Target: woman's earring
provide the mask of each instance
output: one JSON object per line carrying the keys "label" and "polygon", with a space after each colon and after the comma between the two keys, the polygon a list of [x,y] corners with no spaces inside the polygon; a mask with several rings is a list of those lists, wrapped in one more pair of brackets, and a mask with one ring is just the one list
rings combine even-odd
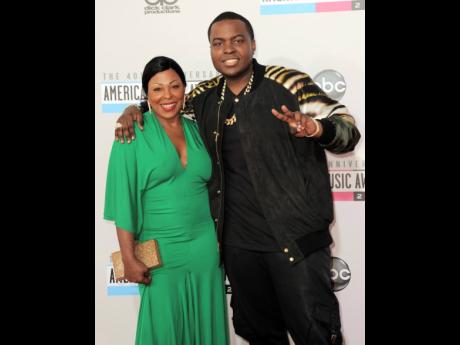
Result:
{"label": "woman's earring", "polygon": [[148,109],[149,107],[149,112],[153,115],[149,101],[147,99]]}

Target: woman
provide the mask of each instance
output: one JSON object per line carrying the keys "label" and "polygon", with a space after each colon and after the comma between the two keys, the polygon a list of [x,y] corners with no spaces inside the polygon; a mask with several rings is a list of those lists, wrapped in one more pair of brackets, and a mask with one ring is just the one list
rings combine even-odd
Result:
{"label": "woman", "polygon": [[[211,176],[211,161],[194,122],[179,115],[184,102],[185,76],[180,66],[172,59],[160,56],[153,59],[146,65],[142,77],[142,84],[150,110],[144,114],[144,130],[135,129],[137,139],[128,145],[114,142],[109,163],[106,191],[104,218],[115,222],[127,280],[138,283],[141,299],[135,345],[228,345],[228,336],[223,272],[219,265],[218,244],[209,208],[207,182]],[[150,239],[157,239],[163,265],[149,272],[146,266],[135,258],[133,251],[135,241],[143,242]]]}

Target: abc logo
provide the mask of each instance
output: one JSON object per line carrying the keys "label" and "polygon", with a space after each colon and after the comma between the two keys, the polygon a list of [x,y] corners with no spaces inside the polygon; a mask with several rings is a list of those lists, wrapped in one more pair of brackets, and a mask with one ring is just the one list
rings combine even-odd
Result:
{"label": "abc logo", "polygon": [[338,101],[342,98],[345,93],[346,89],[346,84],[344,78],[341,74],[336,71],[330,69],[322,71],[316,75],[313,79],[316,84],[331,98]]}
{"label": "abc logo", "polygon": [[350,281],[351,275],[350,269],[345,261],[341,259],[336,257],[332,257],[331,279],[333,284],[333,291],[339,291],[343,289],[348,285]]}
{"label": "abc logo", "polygon": [[144,0],[150,5],[171,5],[175,4],[178,0]]}

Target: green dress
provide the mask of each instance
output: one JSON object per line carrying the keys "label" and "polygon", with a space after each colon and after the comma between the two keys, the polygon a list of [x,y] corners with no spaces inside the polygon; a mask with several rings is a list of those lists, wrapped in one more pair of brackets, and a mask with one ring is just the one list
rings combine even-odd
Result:
{"label": "green dress", "polygon": [[187,148],[187,166],[183,168],[177,151],[155,115],[148,112],[144,114],[144,132],[135,127],[136,139],[129,144],[114,142],[109,162],[106,191],[104,218],[115,221],[116,226],[133,233],[135,238],[141,242],[151,239],[158,241],[163,266],[151,271],[152,281],[150,285],[139,284],[140,304],[135,345],[229,345],[226,310],[226,297],[224,287],[224,275],[220,266],[217,239],[209,207],[207,182],[210,178],[212,166],[208,153],[200,137],[196,122],[181,117]]}

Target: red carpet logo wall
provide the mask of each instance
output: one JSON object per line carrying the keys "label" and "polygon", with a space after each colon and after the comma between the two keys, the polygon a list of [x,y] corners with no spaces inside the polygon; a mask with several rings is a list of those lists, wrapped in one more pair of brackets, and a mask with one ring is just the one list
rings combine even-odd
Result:
{"label": "red carpet logo wall", "polygon": [[[332,159],[333,155],[327,152],[328,158],[328,164],[330,179],[330,183],[333,193],[334,201],[365,201],[365,160],[355,160],[339,157]],[[313,77],[314,82],[330,97],[338,101],[345,95],[347,89],[347,85],[343,75],[337,71],[332,69],[327,69],[320,72]]]}
{"label": "red carpet logo wall", "polygon": [[[262,64],[281,65],[308,73],[320,87],[344,104],[354,116],[363,137],[354,152],[343,155],[327,154],[328,166],[335,203],[334,208],[335,221],[331,228],[335,245],[331,248],[333,256],[343,259],[350,267],[331,267],[331,277],[340,305],[345,342],[350,345],[364,345],[364,278],[364,198],[364,137],[365,133],[364,80],[364,12],[364,1],[278,0],[267,1],[255,0],[188,1],[184,0],[96,0],[95,91],[96,102],[95,121],[97,130],[95,167],[96,217],[95,247],[97,252],[95,264],[96,274],[95,344],[100,345],[121,345],[132,344],[135,338],[139,297],[138,284],[115,280],[108,255],[119,248],[113,224],[103,220],[105,186],[110,149],[113,143],[113,130],[115,121],[127,104],[136,103],[143,99],[141,76],[145,63],[160,52],[175,58],[185,70],[189,89],[198,83],[216,76],[209,54],[209,46],[206,34],[209,23],[222,11],[235,11],[247,17],[254,27],[258,49],[256,56]],[[230,344],[235,345],[249,345],[236,336],[231,324],[232,308],[228,306]],[[300,4],[314,12],[292,15]],[[271,13],[263,12],[260,6],[276,6]],[[230,284],[226,281],[227,301],[232,297]],[[334,74],[322,73],[329,70],[337,72],[342,76],[334,79]],[[314,32],[321,31],[321,37],[307,34]],[[158,28],[167,28],[167,35],[162,31],[158,34]],[[120,52],[119,47],[128,47]],[[115,310],[117,317],[112,317]]]}
{"label": "red carpet logo wall", "polygon": [[260,0],[260,14],[263,15],[290,14],[304,13],[325,12],[349,11],[358,10],[364,10],[365,6],[365,0],[342,1],[332,0]]}
{"label": "red carpet logo wall", "polygon": [[134,283],[131,283],[126,280],[116,280],[114,275],[113,268],[111,262],[107,267],[106,281],[107,283],[107,296],[118,296],[135,295],[139,295],[138,284]]}
{"label": "red carpet logo wall", "polygon": [[[141,77],[143,73],[139,72],[128,73],[116,72],[104,72],[101,84],[101,97],[102,113],[106,113],[118,115],[130,104],[137,104],[146,97],[142,89]],[[187,83],[186,92],[188,92],[196,86],[201,81],[210,79],[218,75],[218,72],[214,70],[203,71],[193,70],[188,71],[184,71]]]}
{"label": "red carpet logo wall", "polygon": [[[116,296],[139,295],[138,284],[129,282],[126,280],[116,280],[114,275],[112,263],[107,265],[107,296]],[[349,284],[351,277],[351,272],[347,263],[343,259],[336,257],[332,257],[331,279],[334,291],[339,291],[344,289]],[[232,289],[227,277],[226,276],[225,285],[226,294],[232,294]]]}
{"label": "red carpet logo wall", "polygon": [[[332,189],[334,201],[365,201],[365,160],[357,160],[342,158],[343,159],[336,158],[333,160],[328,160],[330,183]],[[328,153],[329,158],[333,156]]]}

